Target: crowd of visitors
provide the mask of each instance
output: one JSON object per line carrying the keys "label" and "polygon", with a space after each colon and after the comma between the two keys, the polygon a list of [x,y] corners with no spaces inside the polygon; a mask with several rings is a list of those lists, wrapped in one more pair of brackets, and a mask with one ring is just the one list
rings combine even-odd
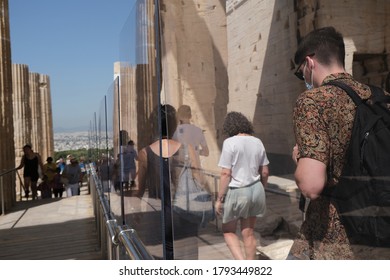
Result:
{"label": "crowd of visitors", "polygon": [[24,154],[19,165],[16,169],[23,169],[23,176],[24,180],[23,184],[24,190],[24,197],[28,200],[31,188],[32,200],[38,199],[39,192],[42,199],[53,198],[62,198],[64,190],[66,193],[66,197],[77,195],[80,195],[80,189],[85,178],[86,168],[83,157],[78,161],[73,155],[67,155],[66,162],[61,156],[55,163],[52,157],[48,157],[45,164],[43,164],[40,154],[34,152],[30,144],[26,144],[23,148]]}

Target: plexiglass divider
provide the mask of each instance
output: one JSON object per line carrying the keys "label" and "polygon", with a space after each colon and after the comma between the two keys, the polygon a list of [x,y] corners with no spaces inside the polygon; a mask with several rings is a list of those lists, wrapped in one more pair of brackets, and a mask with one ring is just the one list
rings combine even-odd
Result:
{"label": "plexiglass divider", "polygon": [[[205,132],[210,136],[210,126],[204,127],[205,116],[200,103],[188,105],[183,92],[171,91],[169,76],[163,75],[170,70],[163,57],[170,51],[162,47],[159,0],[137,0],[120,34],[120,60],[114,64],[115,79],[103,99],[97,114],[91,122],[91,141],[96,151],[96,163],[103,190],[109,201],[110,209],[118,222],[136,232],[149,252],[157,259],[199,259],[199,237],[202,231],[215,231],[218,227],[213,208],[219,177],[218,172],[208,166],[216,166],[215,157],[208,157],[219,153],[209,147],[216,147],[214,138],[213,145],[208,145],[209,138],[205,137]],[[201,194],[203,202],[202,208],[206,203],[207,213],[200,217],[196,211],[187,211],[188,203],[184,202],[182,196],[189,193],[188,189],[184,191],[181,174],[186,165],[203,190]]]}

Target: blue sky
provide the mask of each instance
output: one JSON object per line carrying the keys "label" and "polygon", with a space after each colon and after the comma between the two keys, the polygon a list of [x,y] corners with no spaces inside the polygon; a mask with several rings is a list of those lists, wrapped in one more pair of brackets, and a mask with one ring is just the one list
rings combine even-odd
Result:
{"label": "blue sky", "polygon": [[50,75],[54,129],[67,128],[89,127],[90,122],[93,118],[113,81],[113,65],[115,61],[119,61],[119,49],[120,33],[133,7],[135,0],[9,0],[12,63],[29,65],[29,71]]}

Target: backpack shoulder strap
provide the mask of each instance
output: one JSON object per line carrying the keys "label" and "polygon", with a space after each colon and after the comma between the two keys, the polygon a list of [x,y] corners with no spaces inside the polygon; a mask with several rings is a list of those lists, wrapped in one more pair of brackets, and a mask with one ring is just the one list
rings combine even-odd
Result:
{"label": "backpack shoulder strap", "polygon": [[386,94],[385,93],[383,89],[375,86],[369,85],[370,89],[372,93],[371,100],[373,102],[371,103],[377,105],[372,107],[375,112],[380,115],[382,116],[386,123],[390,124],[390,96]]}
{"label": "backpack shoulder strap", "polygon": [[326,85],[333,85],[338,87],[344,90],[350,97],[357,106],[358,106],[363,103],[362,99],[360,97],[356,92],[356,91],[346,84],[339,81],[332,80],[332,81],[327,82]]}
{"label": "backpack shoulder strap", "polygon": [[370,85],[368,85],[371,91],[372,95],[372,99],[373,103],[383,103],[390,104],[390,96],[385,94],[382,88],[376,86]]}

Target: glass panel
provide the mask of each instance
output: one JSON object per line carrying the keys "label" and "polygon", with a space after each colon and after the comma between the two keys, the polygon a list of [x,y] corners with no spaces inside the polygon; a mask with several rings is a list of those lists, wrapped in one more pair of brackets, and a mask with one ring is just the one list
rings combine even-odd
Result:
{"label": "glass panel", "polygon": [[[159,148],[158,144],[161,137],[159,133],[158,118],[158,106],[159,102],[158,85],[156,74],[156,64],[154,17],[154,1],[142,0],[136,2],[122,30],[120,40],[120,61],[115,64],[115,73],[119,78],[119,90],[118,95],[114,97],[114,134],[116,138],[114,149],[119,156],[121,197],[121,207],[123,222],[135,229],[149,251],[157,259],[167,258],[166,241],[166,223],[162,223],[165,219],[166,213],[162,211],[165,197],[161,185]],[[113,208],[116,215],[120,214],[117,203]],[[157,143],[152,150],[149,146],[153,143]]]}
{"label": "glass panel", "polygon": [[[156,39],[158,27],[155,23],[160,22],[155,13],[154,0],[137,1],[121,33],[120,46],[120,61],[115,64],[115,73],[119,78],[119,92],[114,97],[114,153],[118,159],[121,177],[120,188],[121,200],[114,200],[112,196],[112,208],[117,216],[122,216],[123,222],[136,230],[149,250],[156,258],[175,259],[197,259],[208,258],[199,253],[199,241],[214,233],[218,225],[213,216],[213,208],[219,177],[219,171],[216,167],[217,158],[220,152],[214,133],[222,121],[225,105],[221,102],[214,104],[209,102],[210,95],[216,95],[212,77],[213,65],[205,63],[202,67],[207,73],[195,77],[190,75],[186,71],[178,72],[181,63],[179,50],[170,49],[167,35],[162,39]],[[189,191],[185,188],[189,184],[179,181],[187,178],[180,175],[186,164],[189,175],[195,178],[203,190],[199,195],[198,207],[207,207],[206,217],[196,216],[199,212],[188,212],[186,200]],[[192,38],[184,37],[190,42],[182,41],[183,47],[190,48],[194,53],[188,64],[195,65],[207,58],[196,53],[195,46],[191,46]],[[136,163],[137,180],[131,185],[132,170],[128,165],[131,151],[139,153]],[[176,24],[175,20],[164,16],[165,24]],[[211,44],[211,36],[204,38],[204,44]],[[134,147],[126,145],[131,139],[134,143]],[[155,46],[156,42],[163,44]],[[217,110],[221,106],[224,110]],[[226,89],[217,89],[222,92]]]}
{"label": "glass panel", "polygon": [[101,102],[101,104],[98,116],[98,144],[99,158],[97,164],[97,168],[99,177],[102,183],[102,191],[107,195],[109,203],[111,199],[111,192],[114,191],[113,179],[114,175],[114,168],[115,164],[113,152],[113,120],[113,96],[115,89],[116,82],[115,80],[109,88],[106,95]]}
{"label": "glass panel", "polygon": [[[247,1],[176,1],[136,0],[120,36],[120,59],[115,64],[115,81],[109,90],[104,104],[107,108],[100,108],[90,125],[91,154],[97,162],[103,150],[113,165],[112,190],[108,193],[112,210],[119,221],[136,230],[149,251],[158,259],[232,259],[234,254],[242,250],[237,247],[227,247],[221,228],[222,217],[208,216],[215,204],[221,179],[220,157],[225,153],[224,142],[227,138],[223,126],[227,112],[234,111],[242,113],[253,125],[253,135],[265,145],[254,145],[257,153],[266,151],[271,174],[261,198],[263,208],[267,199],[267,215],[249,223],[255,223],[256,250],[267,252],[258,256],[267,257],[271,246],[280,241],[286,254],[304,217],[298,208],[300,192],[297,187],[293,175],[296,165],[291,158],[291,149],[295,144],[292,122],[293,109],[298,95],[305,86],[293,76],[295,66],[292,60],[297,45],[303,35],[310,31],[300,22],[306,18],[302,4],[285,6],[280,1],[260,2],[254,6]],[[346,59],[346,70],[353,73],[356,80],[390,88],[390,55],[381,52],[385,47],[380,44],[366,51],[350,33],[346,45],[355,44],[357,49],[347,50],[349,58],[354,50],[353,59]],[[259,167],[250,166],[253,172],[243,179],[257,182]],[[203,192],[195,194],[196,185],[188,182],[198,182]],[[197,207],[206,207],[205,211],[199,211],[188,201],[196,201]],[[111,137],[113,142],[112,147],[104,142]],[[239,229],[235,224],[230,228],[232,232]],[[243,198],[242,203],[248,206],[248,198]],[[241,20],[244,14],[253,20]],[[268,161],[262,156],[262,164],[267,165]],[[259,13],[263,27],[259,29]],[[240,187],[251,185],[242,181]],[[198,212],[202,212],[202,218],[197,217]],[[287,21],[280,20],[285,14]],[[236,183],[230,178],[229,184]],[[110,128],[103,127],[112,124]]]}
{"label": "glass panel", "polygon": [[[165,27],[163,36],[160,40],[162,45],[161,64],[163,84],[161,99],[163,103],[171,105],[175,110],[174,117],[166,116],[170,141],[170,170],[174,248],[174,259],[210,259],[209,253],[219,249],[213,249],[213,242],[224,243],[222,232],[218,232],[218,238],[214,237],[218,226],[214,212],[214,198],[217,192],[219,180],[219,169],[217,165],[220,153],[220,144],[223,139],[217,139],[219,128],[222,123],[226,111],[225,96],[227,92],[225,75],[219,75],[220,82],[216,80],[215,73],[218,65],[218,71],[224,72],[224,66],[221,61],[209,29],[203,20],[193,18],[190,24],[170,14],[170,9],[161,10],[161,20],[164,26],[178,26],[175,30]],[[190,13],[191,4],[183,8]],[[196,32],[202,36],[190,36]],[[221,88],[215,87],[217,82]],[[176,41],[172,38],[181,38]]]}
{"label": "glass panel", "polygon": [[[283,51],[275,51],[274,46],[281,46],[277,40],[278,36],[268,36],[267,32],[260,34],[256,27],[247,26],[243,21],[232,22],[232,2],[228,10],[224,1],[206,1],[207,5],[183,1],[178,9],[177,2],[150,0],[137,0],[121,32],[119,61],[115,63],[115,80],[107,94],[104,110],[100,109],[91,126],[91,137],[94,142],[95,154],[100,155],[103,148],[113,167],[112,188],[108,194],[111,208],[118,221],[136,230],[149,251],[158,259],[232,259],[232,254],[226,244],[221,229],[221,217],[212,216],[220,182],[221,169],[218,165],[226,136],[223,132],[223,122],[228,111],[238,111],[253,121],[254,135],[262,140],[273,167],[271,171],[279,176],[271,178],[266,194],[271,200],[282,193],[284,212],[278,218],[300,223],[301,216],[297,204],[297,190],[292,176],[295,166],[291,159],[291,148],[294,144],[292,129],[289,119],[295,98],[290,92],[300,92],[302,85],[295,81],[288,64],[290,57]],[[113,147],[103,143],[103,121],[111,125]],[[203,191],[196,195],[189,188],[197,188],[186,181],[195,181],[188,176],[194,177]],[[205,206],[205,211],[188,210],[190,200],[196,201],[198,209]],[[274,84],[278,83],[285,78],[287,82],[276,86],[281,95],[275,95]],[[256,243],[260,246],[260,230],[256,229]],[[242,33],[250,33],[251,42],[240,42],[248,39]],[[242,10],[249,9],[245,5],[237,4]],[[155,3],[161,3],[156,15]],[[262,229],[264,220],[257,221]],[[187,177],[181,175],[185,170],[189,173]],[[278,229],[283,224],[276,222]],[[228,34],[234,35],[227,41]],[[204,216],[198,217],[199,211]]]}

